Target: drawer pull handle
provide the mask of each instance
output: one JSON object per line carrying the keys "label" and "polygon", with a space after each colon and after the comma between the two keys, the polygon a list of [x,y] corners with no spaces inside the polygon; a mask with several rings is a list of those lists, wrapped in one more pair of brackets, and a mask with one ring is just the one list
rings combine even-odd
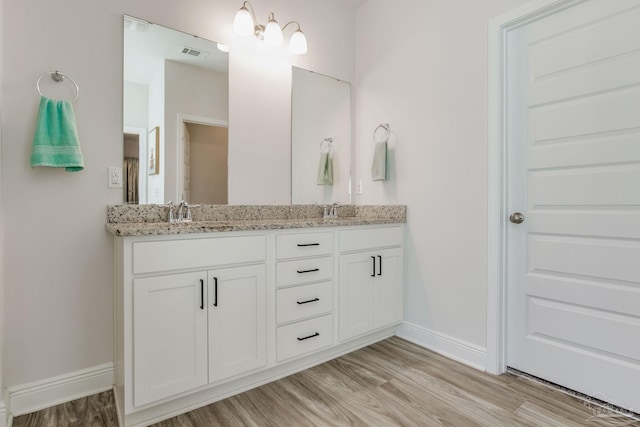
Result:
{"label": "drawer pull handle", "polygon": [[297,273],[302,274],[314,272],[318,272],[319,270],[319,268],[313,268],[315,269],[303,270],[297,270]]}
{"label": "drawer pull handle", "polygon": [[314,302],[319,301],[319,298],[316,297],[316,298],[310,300],[299,302],[301,301],[297,301],[297,304],[301,305]]}
{"label": "drawer pull handle", "polygon": [[214,277],[214,301],[213,306],[216,307],[218,306],[218,278],[216,277]]}
{"label": "drawer pull handle", "polygon": [[307,244],[297,244],[298,247],[305,247],[316,246],[320,246],[320,243],[309,243]]}
{"label": "drawer pull handle", "polygon": [[306,337],[300,338],[299,336],[297,339],[298,341],[302,341],[319,336],[320,334],[317,332],[312,335],[310,335]]}
{"label": "drawer pull handle", "polygon": [[372,272],[371,277],[375,277],[376,275],[376,260],[375,256],[371,256],[372,261],[373,259],[372,266]]}
{"label": "drawer pull handle", "polygon": [[201,279],[200,280],[201,299],[200,309],[203,310],[204,310],[204,281],[205,280]]}
{"label": "drawer pull handle", "polygon": [[380,276],[382,275],[382,258],[379,254],[377,257],[378,257],[379,265],[379,270],[377,275]]}

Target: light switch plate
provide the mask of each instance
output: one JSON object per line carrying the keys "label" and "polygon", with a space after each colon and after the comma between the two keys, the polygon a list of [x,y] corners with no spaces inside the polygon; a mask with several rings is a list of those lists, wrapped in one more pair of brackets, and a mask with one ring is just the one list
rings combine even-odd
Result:
{"label": "light switch plate", "polygon": [[122,188],[122,168],[118,167],[108,167],[108,188]]}

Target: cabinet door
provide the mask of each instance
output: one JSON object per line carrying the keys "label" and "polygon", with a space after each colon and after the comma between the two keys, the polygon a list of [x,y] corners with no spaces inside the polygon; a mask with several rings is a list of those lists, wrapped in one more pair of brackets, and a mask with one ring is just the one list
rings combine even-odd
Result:
{"label": "cabinet door", "polygon": [[401,248],[391,249],[376,251],[375,306],[375,328],[391,325],[402,321],[403,317],[403,308],[404,304],[403,295],[403,252]]}
{"label": "cabinet door", "polygon": [[209,382],[214,382],[246,372],[266,365],[266,266],[263,264],[208,271],[209,295]]}
{"label": "cabinet door", "polygon": [[374,286],[375,276],[373,254],[367,253],[356,253],[340,256],[339,293],[339,323],[340,339],[345,340],[371,331],[375,326],[374,308],[375,294]]}
{"label": "cabinet door", "polygon": [[134,403],[136,407],[207,384],[207,339],[206,272],[197,272],[139,279],[134,280],[133,291]]}

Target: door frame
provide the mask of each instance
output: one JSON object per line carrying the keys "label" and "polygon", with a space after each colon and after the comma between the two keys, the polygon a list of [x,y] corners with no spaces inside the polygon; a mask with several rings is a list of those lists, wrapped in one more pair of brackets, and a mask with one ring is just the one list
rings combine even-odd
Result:
{"label": "door frame", "polygon": [[506,67],[510,58],[506,52],[507,32],[574,6],[587,0],[534,0],[518,8],[491,19],[489,23],[488,58],[489,65],[488,98],[488,248],[486,350],[486,371],[493,374],[501,374],[507,371],[506,349],[507,345],[506,339],[507,313],[506,296],[507,288],[506,278],[507,246],[507,210],[508,204],[507,181],[507,132],[508,123],[506,119],[507,103]]}

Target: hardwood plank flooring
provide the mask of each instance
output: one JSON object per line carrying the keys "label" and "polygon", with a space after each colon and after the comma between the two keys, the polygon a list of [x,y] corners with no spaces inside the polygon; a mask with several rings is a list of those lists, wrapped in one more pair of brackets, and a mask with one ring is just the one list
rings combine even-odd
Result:
{"label": "hardwood plank flooring", "polygon": [[[264,427],[311,426],[511,426],[621,426],[640,427],[640,422],[625,418],[603,409],[597,410],[574,397],[525,378],[509,374],[494,377],[436,354],[399,338],[394,337],[294,375],[159,423],[155,427],[248,426]],[[117,426],[112,392],[106,392],[14,419],[13,427],[92,426]]]}

